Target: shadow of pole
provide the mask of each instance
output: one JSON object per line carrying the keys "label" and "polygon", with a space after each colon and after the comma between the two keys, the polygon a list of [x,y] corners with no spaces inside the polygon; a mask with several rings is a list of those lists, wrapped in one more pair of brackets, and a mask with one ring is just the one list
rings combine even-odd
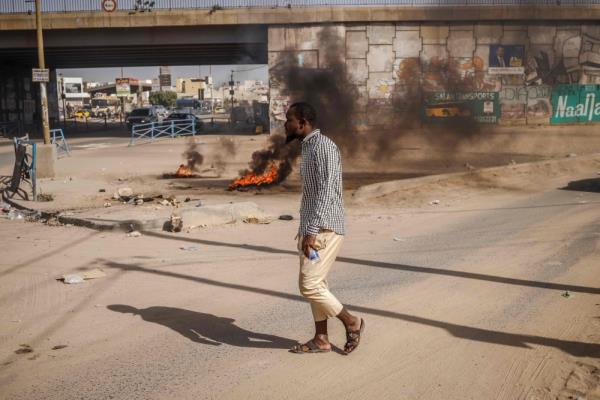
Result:
{"label": "shadow of pole", "polygon": [[[391,311],[353,305],[345,305],[351,310],[367,314],[396,319],[419,324],[443,329],[453,336],[464,339],[502,345],[525,348],[530,348],[530,345],[538,345],[555,348],[577,357],[587,357],[600,358],[600,344],[570,341],[539,336],[507,333],[454,324]],[[108,267],[126,271],[132,271],[155,274],[168,277],[188,280],[209,285],[259,294],[289,300],[306,302],[302,296],[283,292],[243,285],[224,282],[167,271],[146,268],[135,265],[119,263],[106,260],[99,260]]]}
{"label": "shadow of pole", "polygon": [[[351,264],[390,269],[409,272],[449,276],[459,278],[479,280],[512,285],[581,293],[596,294],[600,294],[600,288],[587,287],[583,286],[527,280],[523,279],[511,278],[468,272],[426,267],[415,266],[368,260],[346,257],[337,257],[337,261]],[[209,240],[180,237],[173,238],[165,234],[148,231],[144,231],[144,235],[180,241],[184,241],[213,246],[238,248],[247,250],[277,254],[297,255],[297,251],[283,250],[266,246],[262,246],[243,244],[237,244],[218,242]]]}

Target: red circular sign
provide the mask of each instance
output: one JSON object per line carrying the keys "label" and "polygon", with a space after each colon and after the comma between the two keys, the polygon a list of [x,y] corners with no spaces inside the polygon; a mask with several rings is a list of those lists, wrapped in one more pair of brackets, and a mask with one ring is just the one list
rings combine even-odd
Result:
{"label": "red circular sign", "polygon": [[106,12],[112,12],[116,10],[117,8],[117,0],[102,0],[102,9]]}

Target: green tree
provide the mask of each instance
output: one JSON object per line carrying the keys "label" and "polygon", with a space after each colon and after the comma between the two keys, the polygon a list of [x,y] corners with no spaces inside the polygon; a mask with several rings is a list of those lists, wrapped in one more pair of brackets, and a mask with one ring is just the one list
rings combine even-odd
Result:
{"label": "green tree", "polygon": [[176,106],[177,95],[175,92],[169,91],[160,91],[156,92],[150,92],[149,100],[152,105],[161,105],[168,108]]}

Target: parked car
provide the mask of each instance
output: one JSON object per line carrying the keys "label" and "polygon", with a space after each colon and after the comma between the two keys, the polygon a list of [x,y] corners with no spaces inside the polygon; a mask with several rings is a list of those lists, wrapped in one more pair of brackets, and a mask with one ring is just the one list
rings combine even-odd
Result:
{"label": "parked car", "polygon": [[202,120],[196,115],[192,113],[185,111],[176,111],[171,113],[168,117],[163,120],[163,122],[167,122],[175,120],[189,120],[193,119],[195,122],[196,126],[196,130],[198,131],[202,130],[203,124],[204,124]]}
{"label": "parked car", "polygon": [[143,108],[137,108],[131,111],[131,113],[127,116],[126,121],[127,126],[130,131],[133,127],[133,125],[140,124],[155,122],[159,121],[159,118],[157,114],[155,109],[151,107],[145,107]]}
{"label": "parked car", "polygon": [[89,118],[91,114],[91,106],[89,105],[84,105],[83,107],[73,113],[73,116],[76,118]]}

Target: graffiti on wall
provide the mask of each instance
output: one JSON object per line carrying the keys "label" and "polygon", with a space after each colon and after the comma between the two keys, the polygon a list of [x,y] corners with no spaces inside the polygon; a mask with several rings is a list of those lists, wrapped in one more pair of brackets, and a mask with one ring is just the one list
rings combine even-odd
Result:
{"label": "graffiti on wall", "polygon": [[587,34],[573,36],[564,40],[555,57],[550,52],[545,50],[531,49],[528,56],[526,74],[526,85],[542,85],[571,84],[578,83],[582,84],[595,83],[600,83],[600,40]]}
{"label": "graffiti on wall", "polygon": [[503,86],[499,96],[500,98],[500,105],[501,109],[500,122],[503,124],[513,125],[526,123],[527,93],[526,87],[520,86]]}
{"label": "graffiti on wall", "polygon": [[569,123],[579,123],[600,122],[600,85],[590,85],[568,84],[554,87],[552,93],[552,115],[549,121],[554,124]]}
{"label": "graffiti on wall", "polygon": [[446,92],[434,92],[425,94],[423,114],[424,121],[429,122],[442,122],[452,120],[471,119],[480,123],[497,123],[500,116],[499,97],[497,92]]}
{"label": "graffiti on wall", "polygon": [[531,86],[527,87],[527,124],[547,124],[552,114],[551,97],[552,87],[548,85],[542,85],[538,86]]}

